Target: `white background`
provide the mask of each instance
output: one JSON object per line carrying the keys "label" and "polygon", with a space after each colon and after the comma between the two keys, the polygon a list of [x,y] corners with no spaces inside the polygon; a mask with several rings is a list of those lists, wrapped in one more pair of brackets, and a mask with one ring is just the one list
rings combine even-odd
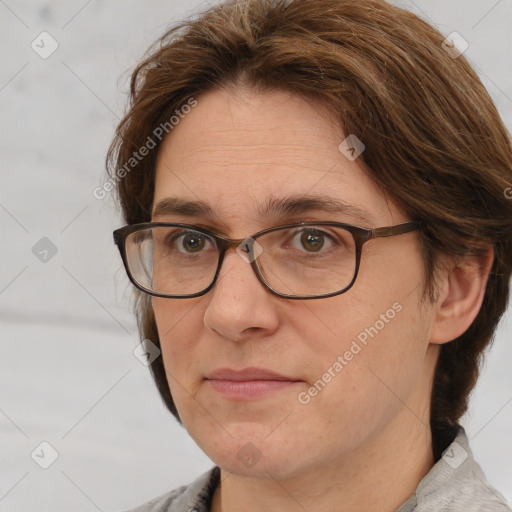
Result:
{"label": "white background", "polygon": [[[0,0],[0,56],[1,162],[0,212],[1,233],[0,276],[1,329],[0,350],[0,510],[7,512],[124,510],[196,478],[213,465],[164,408],[147,370],[131,353],[138,341],[129,303],[131,293],[112,240],[111,231],[122,224],[113,200],[96,200],[91,192],[103,179],[105,154],[116,124],[125,107],[128,74],[145,50],[170,24],[193,13],[199,2],[114,0],[46,1]],[[510,130],[512,123],[512,0],[420,0],[401,3],[437,25],[445,35],[457,30],[469,43],[467,55],[490,92]],[[492,484],[512,501],[512,392],[509,367],[512,360],[510,311],[503,320],[464,422],[475,454]],[[30,454],[43,440],[49,442],[60,456],[48,470],[40,469]],[[29,45],[43,31],[48,31],[60,46],[48,59],[41,59]],[[58,252],[44,264],[32,253],[32,248],[44,236],[51,240]]]}

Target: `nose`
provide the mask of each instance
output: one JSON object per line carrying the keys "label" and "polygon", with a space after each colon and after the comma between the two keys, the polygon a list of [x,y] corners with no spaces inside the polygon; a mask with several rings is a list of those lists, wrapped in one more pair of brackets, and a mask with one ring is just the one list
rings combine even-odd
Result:
{"label": "nose", "polygon": [[207,294],[208,305],[204,317],[204,323],[207,328],[225,339],[239,341],[256,336],[264,337],[270,335],[278,328],[279,320],[277,302],[284,299],[275,296],[260,282],[250,264],[231,247],[226,253],[215,285]]}

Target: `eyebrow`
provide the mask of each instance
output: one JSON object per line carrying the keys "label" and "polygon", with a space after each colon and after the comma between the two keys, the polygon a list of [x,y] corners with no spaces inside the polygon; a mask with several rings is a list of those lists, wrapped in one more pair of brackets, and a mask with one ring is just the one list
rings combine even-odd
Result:
{"label": "eyebrow", "polygon": [[[271,197],[261,206],[257,207],[257,214],[264,219],[289,215],[316,212],[323,212],[351,216],[368,223],[375,223],[375,219],[372,214],[360,206],[347,203],[342,200],[326,196],[306,195],[308,196],[295,196],[279,198]],[[209,204],[201,200],[193,201],[173,197],[169,197],[158,202],[153,211],[153,217],[160,217],[168,215],[208,217],[217,220],[221,220]]]}

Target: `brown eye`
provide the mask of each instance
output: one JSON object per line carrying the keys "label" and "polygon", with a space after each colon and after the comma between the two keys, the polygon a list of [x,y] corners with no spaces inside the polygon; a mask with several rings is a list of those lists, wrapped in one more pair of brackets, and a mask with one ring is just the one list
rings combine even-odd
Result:
{"label": "brown eye", "polygon": [[190,253],[199,252],[203,250],[206,244],[206,237],[203,236],[197,233],[188,233],[181,236],[177,241],[178,246],[178,250]]}
{"label": "brown eye", "polygon": [[300,238],[300,242],[302,247],[309,252],[318,252],[323,247],[325,242],[324,237],[321,233],[311,232],[303,232]]}

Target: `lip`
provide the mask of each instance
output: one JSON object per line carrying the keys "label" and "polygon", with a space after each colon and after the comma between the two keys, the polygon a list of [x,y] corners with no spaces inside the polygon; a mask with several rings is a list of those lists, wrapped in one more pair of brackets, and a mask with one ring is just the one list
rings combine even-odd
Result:
{"label": "lip", "polygon": [[235,370],[228,368],[221,368],[211,372],[206,379],[209,385],[217,392],[227,398],[235,400],[248,400],[262,398],[270,395],[296,384],[301,381],[277,373],[266,369],[252,367],[241,370]]}
{"label": "lip", "polygon": [[218,380],[241,381],[253,381],[257,380],[272,381],[291,381],[296,382],[296,379],[266,369],[254,367],[249,367],[241,370],[235,370],[228,368],[220,368],[213,371],[207,376],[207,380]]}

